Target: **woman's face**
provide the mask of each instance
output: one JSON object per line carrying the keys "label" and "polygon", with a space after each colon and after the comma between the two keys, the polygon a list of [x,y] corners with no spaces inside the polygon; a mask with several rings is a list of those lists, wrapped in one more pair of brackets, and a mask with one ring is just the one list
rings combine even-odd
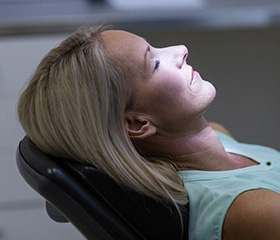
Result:
{"label": "woman's face", "polygon": [[174,46],[163,48],[154,48],[142,38],[136,35],[122,31],[111,31],[102,32],[102,38],[109,53],[113,56],[121,60],[133,73],[129,83],[132,89],[132,93],[134,105],[132,110],[145,115],[149,117],[153,124],[159,127],[174,129],[178,128],[178,130],[204,112],[214,99],[216,92],[212,84],[202,79],[198,72],[194,71],[192,67],[185,62],[188,55],[188,49],[184,46]]}

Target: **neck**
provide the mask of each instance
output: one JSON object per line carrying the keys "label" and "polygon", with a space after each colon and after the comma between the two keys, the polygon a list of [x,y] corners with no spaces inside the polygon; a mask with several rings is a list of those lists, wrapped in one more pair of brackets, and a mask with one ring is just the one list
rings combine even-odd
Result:
{"label": "neck", "polygon": [[149,149],[150,155],[158,157],[164,157],[168,156],[177,167],[178,170],[186,169],[191,170],[200,170],[215,171],[228,170],[242,167],[242,164],[232,155],[226,152],[215,131],[208,125],[207,121],[203,118],[200,122],[196,122],[196,124],[191,131],[187,130],[181,134],[175,133],[163,133],[159,132],[154,138],[152,143],[149,145],[154,147]]}
{"label": "neck", "polygon": [[216,170],[227,170],[232,168],[231,164],[231,159],[229,155],[225,150],[216,133],[208,124],[200,131],[193,135],[189,136],[189,135],[177,141],[177,147],[176,152],[173,152],[172,158],[178,167],[178,169],[201,170],[215,171]]}

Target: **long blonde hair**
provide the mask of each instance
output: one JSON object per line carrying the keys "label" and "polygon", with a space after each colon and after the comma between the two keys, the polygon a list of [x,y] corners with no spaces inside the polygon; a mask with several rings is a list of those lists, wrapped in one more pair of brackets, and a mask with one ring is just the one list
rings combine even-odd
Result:
{"label": "long blonde hair", "polygon": [[18,114],[21,125],[34,143],[41,149],[50,154],[92,164],[101,169],[120,183],[141,193],[158,200],[166,200],[177,205],[187,204],[188,199],[186,191],[181,180],[178,176],[173,165],[166,161],[155,159],[151,161],[141,156],[135,149],[129,138],[125,127],[124,116],[126,110],[134,99],[128,88],[127,79],[130,74],[129,70],[119,62],[108,54],[103,44],[100,35],[104,28],[99,26],[79,30],[63,41],[60,45],[49,52],[42,60],[21,96],[18,105]]}

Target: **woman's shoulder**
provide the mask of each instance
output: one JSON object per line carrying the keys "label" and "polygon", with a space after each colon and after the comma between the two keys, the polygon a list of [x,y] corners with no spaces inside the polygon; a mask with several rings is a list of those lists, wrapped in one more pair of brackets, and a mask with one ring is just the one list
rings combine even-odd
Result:
{"label": "woman's shoulder", "polygon": [[279,226],[280,218],[280,194],[274,191],[270,190],[252,190],[243,193],[235,200],[229,209],[225,219],[223,230],[223,240],[248,240],[252,239],[256,240],[261,239],[268,239],[272,240],[280,239],[280,230]]}

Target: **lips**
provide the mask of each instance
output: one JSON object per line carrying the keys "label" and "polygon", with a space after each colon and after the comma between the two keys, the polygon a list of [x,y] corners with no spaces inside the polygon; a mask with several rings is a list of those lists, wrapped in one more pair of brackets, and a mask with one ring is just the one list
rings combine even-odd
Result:
{"label": "lips", "polygon": [[192,85],[193,80],[194,76],[194,72],[192,67],[191,69],[191,78],[190,85]]}
{"label": "lips", "polygon": [[195,81],[196,80],[200,78],[200,74],[196,71],[195,70],[194,72],[192,68],[192,74],[190,85],[192,85]]}

